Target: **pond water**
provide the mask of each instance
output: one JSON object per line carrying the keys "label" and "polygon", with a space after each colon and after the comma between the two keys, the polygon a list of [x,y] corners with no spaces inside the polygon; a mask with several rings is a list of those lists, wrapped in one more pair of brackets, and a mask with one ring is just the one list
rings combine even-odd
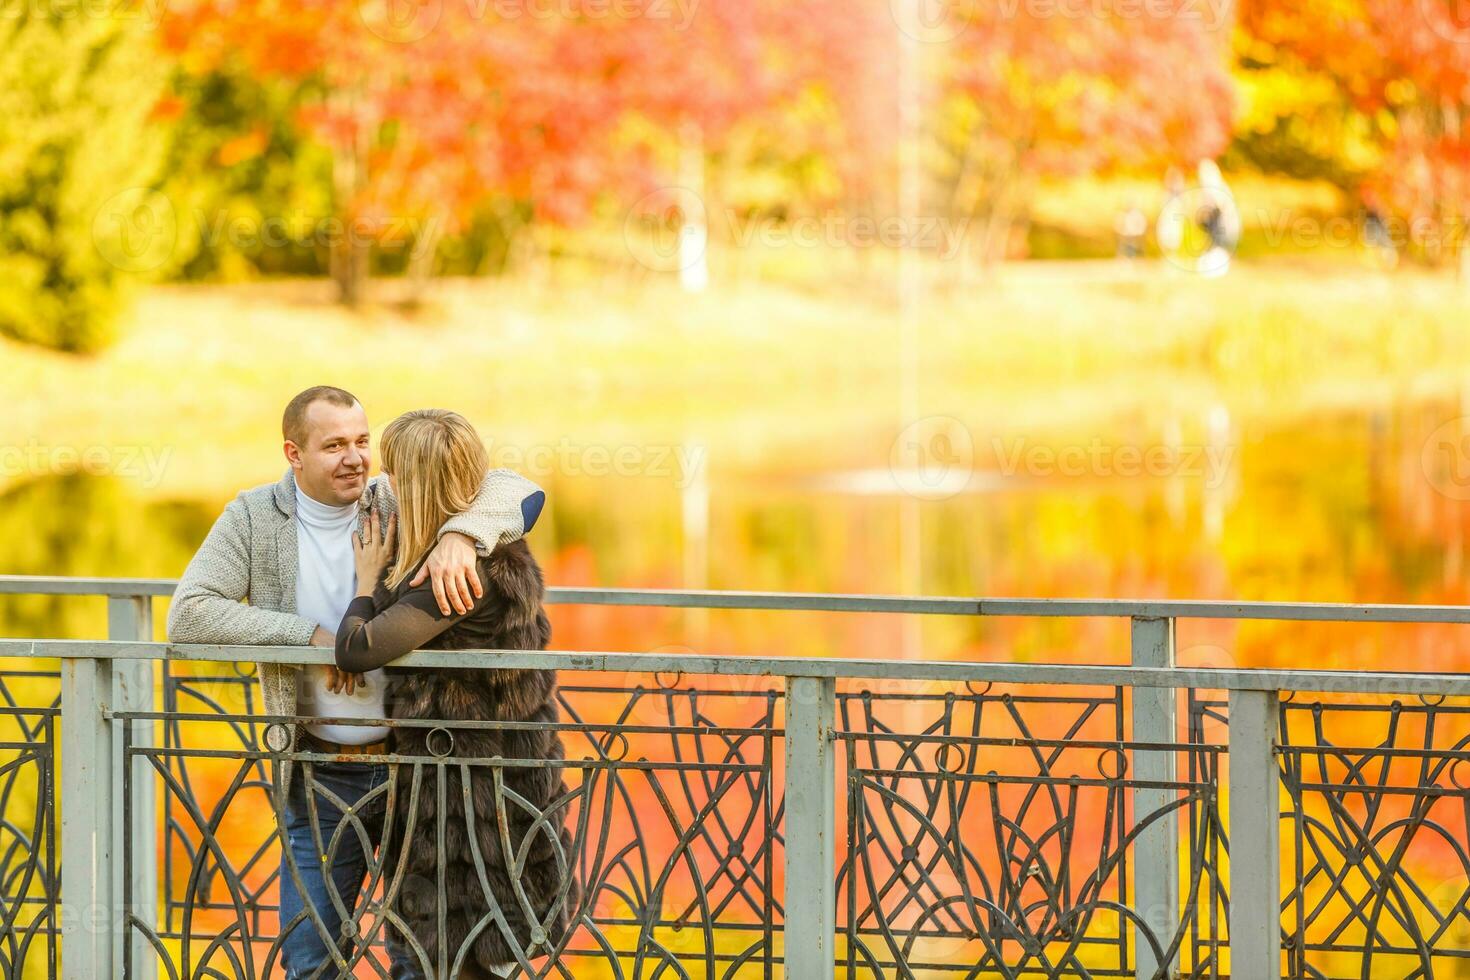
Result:
{"label": "pond water", "polygon": [[[551,584],[985,596],[1158,597],[1288,601],[1459,603],[1467,598],[1466,533],[1470,462],[1460,404],[1415,402],[1381,410],[1351,411],[1247,426],[1218,408],[1208,417],[1202,445],[1182,445],[1169,422],[1140,424],[1135,431],[1080,432],[1064,440],[983,442],[968,421],[931,419],[901,436],[888,451],[842,452],[838,441],[763,456],[700,446],[671,446],[663,458],[623,467],[580,450],[531,461],[549,494],[548,510],[530,539]],[[1126,658],[1126,623],[1104,621],[989,620],[777,612],[718,612],[556,607],[554,647],[830,656],[1119,662]],[[23,574],[176,577],[227,499],[177,499],[148,492],[131,479],[73,474],[12,483],[0,495],[3,572]],[[1467,663],[1463,629],[1452,627],[1186,622],[1178,630],[1183,663],[1454,670]],[[12,636],[100,637],[106,628],[102,601],[93,599],[0,597],[0,633]],[[184,451],[170,465],[189,465]]]}

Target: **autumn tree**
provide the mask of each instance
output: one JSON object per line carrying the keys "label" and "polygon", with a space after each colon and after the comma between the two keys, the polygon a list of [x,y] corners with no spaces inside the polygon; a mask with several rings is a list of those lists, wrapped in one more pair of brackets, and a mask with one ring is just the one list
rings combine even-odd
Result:
{"label": "autumn tree", "polygon": [[[623,96],[644,166],[635,172],[638,204],[655,212],[641,217],[655,222],[689,220],[683,210],[692,204],[724,227],[712,230],[740,236],[732,220],[779,221],[817,207],[864,207],[864,196],[883,183],[884,167],[893,157],[892,67],[896,49],[888,0],[752,0],[736,4],[702,4],[687,22],[643,20],[623,37],[626,62],[639,68],[626,74]],[[689,269],[680,262],[687,286]]]}
{"label": "autumn tree", "polygon": [[963,19],[950,25],[953,41],[925,46],[937,88],[934,119],[939,205],[969,223],[984,259],[1004,258],[1011,226],[1025,221],[1030,198],[1040,179],[1173,163],[1190,165],[1220,153],[1229,143],[1233,103],[1225,25],[1212,23],[1196,3],[1174,1],[1110,10],[1053,5],[979,3],[963,6]]}
{"label": "autumn tree", "polygon": [[360,301],[374,246],[411,248],[410,272],[426,276],[440,238],[462,228],[479,207],[523,201],[538,215],[563,222],[584,213],[609,176],[598,159],[619,116],[618,46],[602,43],[621,26],[602,15],[608,5],[588,4],[597,17],[547,17],[534,5],[445,2],[420,5],[413,17],[401,19],[390,4],[296,4],[267,0],[205,0],[170,20],[168,39],[181,65],[197,76],[241,65],[249,75],[298,87],[295,123],[331,151],[331,205],[341,236],[331,244],[330,268],[345,303]]}
{"label": "autumn tree", "polygon": [[[892,213],[901,111],[898,70],[906,29],[891,0],[763,0],[679,5],[656,0],[569,0],[556,12],[542,4],[453,0],[296,4],[280,0],[201,0],[169,19],[169,42],[188,78],[233,74],[289,87],[294,126],[330,152],[330,198],[340,226],[353,232],[331,249],[331,269],[347,302],[359,298],[374,246],[403,248],[387,237],[411,229],[410,271],[421,279],[432,266],[437,242],[488,211],[515,220],[575,225],[609,202],[619,211],[647,201],[687,226],[691,210],[788,215],[803,206]],[[921,42],[924,128],[940,151],[929,156],[940,187],[930,207],[1005,227],[1024,215],[1028,193],[1040,177],[1213,156],[1227,140],[1231,101],[1219,29],[1149,3],[1141,16],[1049,16],[1036,4],[956,4],[962,30],[938,43]],[[656,191],[683,186],[698,204],[666,206]],[[270,154],[279,133],[257,147]]]}
{"label": "autumn tree", "polygon": [[0,18],[0,332],[70,351],[93,351],[109,339],[128,281],[168,272],[173,217],[152,193],[160,159],[161,129],[152,116],[164,78],[156,63],[144,21],[137,17],[114,16],[83,6],[58,6],[48,12],[38,9]]}
{"label": "autumn tree", "polygon": [[1390,217],[1400,219],[1404,245],[1433,262],[1458,248],[1466,216],[1470,214],[1470,20],[1465,19],[1464,5],[1450,0],[1304,0],[1291,6],[1261,0],[1241,0],[1241,73],[1256,94],[1253,125],[1242,138],[1247,149],[1258,153],[1263,143],[1275,151],[1279,170],[1308,165]]}

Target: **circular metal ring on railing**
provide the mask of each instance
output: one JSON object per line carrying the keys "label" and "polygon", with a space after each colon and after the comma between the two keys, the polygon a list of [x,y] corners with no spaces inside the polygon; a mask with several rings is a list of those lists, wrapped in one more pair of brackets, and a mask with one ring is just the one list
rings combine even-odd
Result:
{"label": "circular metal ring on railing", "polygon": [[[432,755],[438,758],[443,758],[448,756],[454,751],[455,741],[453,733],[446,728],[436,727],[429,732],[425,740],[425,748]],[[440,740],[436,742],[436,736],[440,736]]]}
{"label": "circular metal ring on railing", "polygon": [[252,662],[237,660],[232,662],[232,668],[237,675],[242,678],[249,678],[254,677],[257,673],[256,665]]}
{"label": "circular metal ring on railing", "polygon": [[[597,742],[599,751],[605,761],[616,762],[622,761],[626,757],[629,747],[629,741],[623,732],[614,731],[609,733]],[[611,747],[616,744],[620,747],[620,751],[614,756],[611,752]]]}
{"label": "circular metal ring on railing", "polygon": [[1458,789],[1462,791],[1470,791],[1470,783],[1464,782],[1459,774],[1461,766],[1466,764],[1467,760],[1462,758],[1455,761],[1451,766],[1449,772],[1449,777],[1453,785]]}
{"label": "circular metal ring on railing", "polygon": [[[934,759],[935,764],[938,769],[951,775],[957,775],[962,771],[964,764],[964,752],[956,745],[946,742],[936,747]],[[951,764],[948,760],[952,758],[951,750],[959,757]]]}
{"label": "circular metal ring on railing", "polygon": [[[682,678],[682,671],[659,671],[654,673],[654,679],[661,689],[667,690],[675,688],[680,682]],[[672,682],[664,683],[663,676],[670,673],[674,676]]]}
{"label": "circular metal ring on railing", "polygon": [[1279,703],[1283,705],[1292,703],[1295,700],[1297,693],[1296,691],[1289,691],[1283,696],[1279,696]]}
{"label": "circular metal ring on railing", "polygon": [[1418,696],[1420,703],[1427,707],[1437,707],[1443,705],[1448,697],[1444,694],[1432,695],[1428,695],[1421,693]]}
{"label": "circular metal ring on railing", "polygon": [[[1122,748],[1101,749],[1097,761],[1097,769],[1101,777],[1108,780],[1118,780],[1124,778],[1129,768],[1126,753]],[[1111,755],[1117,758],[1117,772],[1113,774],[1108,773],[1105,760]]]}
{"label": "circular metal ring on railing", "polygon": [[282,753],[287,751],[291,744],[291,728],[284,723],[276,722],[267,725],[262,734],[262,742],[267,750],[273,753]]}
{"label": "circular metal ring on railing", "polygon": [[966,691],[972,696],[978,698],[983,698],[987,696],[993,688],[994,684],[990,681],[985,681],[983,685],[983,689],[977,691],[975,688],[975,682],[966,680],[964,684]]}

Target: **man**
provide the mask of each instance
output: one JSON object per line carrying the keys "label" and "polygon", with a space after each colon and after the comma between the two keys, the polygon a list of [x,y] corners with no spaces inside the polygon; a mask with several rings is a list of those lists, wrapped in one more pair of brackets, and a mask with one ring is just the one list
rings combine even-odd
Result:
{"label": "man", "polygon": [[[383,527],[397,506],[386,478],[368,479],[371,460],[368,421],[358,399],[340,388],[319,385],[295,396],[283,414],[284,452],[290,467],[279,482],[244,491],[226,507],[183,574],[168,614],[168,635],[176,643],[334,646],[336,630],[356,590],[352,539],[373,507]],[[342,816],[332,795],[351,807],[387,780],[387,766],[359,762],[320,762],[312,766],[312,778],[292,780],[291,751],[384,755],[387,727],[360,723],[386,720],[383,670],[348,676],[332,666],[259,664],[258,671],[266,715],[355,720],[358,724],[307,723],[266,729],[267,748],[288,753],[279,764],[277,784],[282,795],[281,952],[288,979],[338,976],[338,956],[352,952],[341,909],[352,912],[370,859],[350,826],[333,852],[325,856],[316,841],[329,842]],[[429,579],[443,614],[466,613],[482,593],[475,557],[528,532],[544,505],[544,493],[533,483],[505,469],[489,472],[472,507],[442,527],[438,544],[410,585]],[[381,795],[355,815],[364,821],[376,847],[383,810]],[[391,950],[394,977],[419,975],[406,950]]]}

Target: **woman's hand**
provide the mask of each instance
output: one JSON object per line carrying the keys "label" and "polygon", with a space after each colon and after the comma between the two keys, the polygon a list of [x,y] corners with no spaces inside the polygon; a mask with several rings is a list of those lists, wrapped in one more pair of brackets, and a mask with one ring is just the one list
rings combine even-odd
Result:
{"label": "woman's hand", "polygon": [[378,514],[374,509],[369,514],[364,530],[367,541],[362,533],[354,533],[353,542],[357,582],[357,596],[371,596],[383,571],[393,559],[396,549],[396,515],[390,516],[385,534],[380,534]]}

